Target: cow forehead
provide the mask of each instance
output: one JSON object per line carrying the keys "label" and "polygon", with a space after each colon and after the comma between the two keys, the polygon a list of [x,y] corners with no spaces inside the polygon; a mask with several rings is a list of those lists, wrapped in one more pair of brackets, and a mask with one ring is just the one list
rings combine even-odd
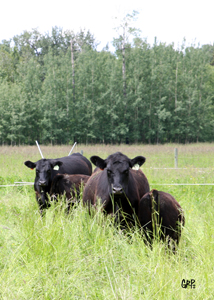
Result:
{"label": "cow forehead", "polygon": [[52,168],[51,165],[50,161],[46,159],[42,159],[42,160],[37,161],[36,165],[36,169],[40,170],[41,171],[46,171]]}
{"label": "cow forehead", "polygon": [[118,161],[122,161],[120,162],[125,161],[129,161],[129,158],[127,156],[120,152],[116,152],[116,153],[109,155],[107,159],[109,161],[113,161],[111,162]]}
{"label": "cow forehead", "polygon": [[120,168],[125,169],[129,167],[129,165],[130,159],[126,156],[122,154],[119,153],[115,155],[110,155],[107,159],[107,167],[110,168],[116,169]]}

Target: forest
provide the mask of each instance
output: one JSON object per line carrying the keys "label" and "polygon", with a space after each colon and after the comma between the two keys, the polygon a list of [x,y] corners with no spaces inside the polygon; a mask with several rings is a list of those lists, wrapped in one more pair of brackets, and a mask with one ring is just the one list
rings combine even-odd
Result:
{"label": "forest", "polygon": [[148,144],[207,142],[214,142],[214,45],[194,45],[188,46],[184,39],[179,49],[175,49],[174,44],[167,45],[155,39],[153,45],[148,44],[146,39],[140,38],[136,31],[129,27],[128,22],[122,25],[122,34],[116,36],[113,40],[115,51],[110,51],[108,44],[101,51],[97,51],[98,44],[93,34],[89,31],[82,29],[78,32],[66,31],[54,26],[51,33],[42,34],[36,29],[26,31],[10,40],[3,40],[0,45],[0,145],[33,145],[37,139],[40,143],[53,145],[60,144],[70,144],[74,143],[95,144],[141,143]]}

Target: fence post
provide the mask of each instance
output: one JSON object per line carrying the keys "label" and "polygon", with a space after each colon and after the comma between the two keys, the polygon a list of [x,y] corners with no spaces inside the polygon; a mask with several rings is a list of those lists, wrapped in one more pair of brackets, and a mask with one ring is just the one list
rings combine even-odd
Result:
{"label": "fence post", "polygon": [[174,158],[175,164],[175,168],[178,168],[178,150],[176,147],[174,150]]}
{"label": "fence post", "polygon": [[41,150],[37,140],[35,141],[39,151],[42,158],[43,160],[44,158],[44,157]]}
{"label": "fence post", "polygon": [[68,155],[69,157],[72,152],[74,148],[77,143],[78,142],[75,142]]}

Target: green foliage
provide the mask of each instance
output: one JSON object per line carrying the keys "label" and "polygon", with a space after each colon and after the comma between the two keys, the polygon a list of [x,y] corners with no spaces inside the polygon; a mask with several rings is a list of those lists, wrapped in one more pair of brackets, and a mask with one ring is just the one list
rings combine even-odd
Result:
{"label": "green foliage", "polygon": [[66,144],[72,140],[81,143],[99,143],[112,144],[128,142],[133,143],[160,143],[177,142],[184,143],[206,141],[213,141],[213,115],[214,111],[213,88],[213,45],[185,47],[185,40],[180,49],[175,50],[174,45],[158,44],[156,38],[153,47],[138,36],[138,30],[131,25],[136,18],[138,13],[134,12],[125,17],[118,25],[118,39],[114,39],[116,52],[112,53],[106,48],[99,52],[97,50],[97,43],[90,31],[82,30],[76,34],[71,31],[63,32],[61,28],[54,27],[51,34],[42,35],[37,29],[16,36],[10,41],[3,41],[0,45],[0,144],[34,144],[36,139],[45,144]]}

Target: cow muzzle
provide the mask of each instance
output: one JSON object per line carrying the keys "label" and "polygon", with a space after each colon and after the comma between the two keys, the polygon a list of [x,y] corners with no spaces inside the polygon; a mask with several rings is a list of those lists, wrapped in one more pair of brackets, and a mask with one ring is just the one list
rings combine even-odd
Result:
{"label": "cow muzzle", "polygon": [[48,186],[47,185],[46,181],[39,181],[39,186],[42,187]]}
{"label": "cow muzzle", "polygon": [[112,189],[113,194],[122,194],[123,192],[123,191],[122,187],[117,187],[119,186],[115,187],[117,186],[113,186]]}

